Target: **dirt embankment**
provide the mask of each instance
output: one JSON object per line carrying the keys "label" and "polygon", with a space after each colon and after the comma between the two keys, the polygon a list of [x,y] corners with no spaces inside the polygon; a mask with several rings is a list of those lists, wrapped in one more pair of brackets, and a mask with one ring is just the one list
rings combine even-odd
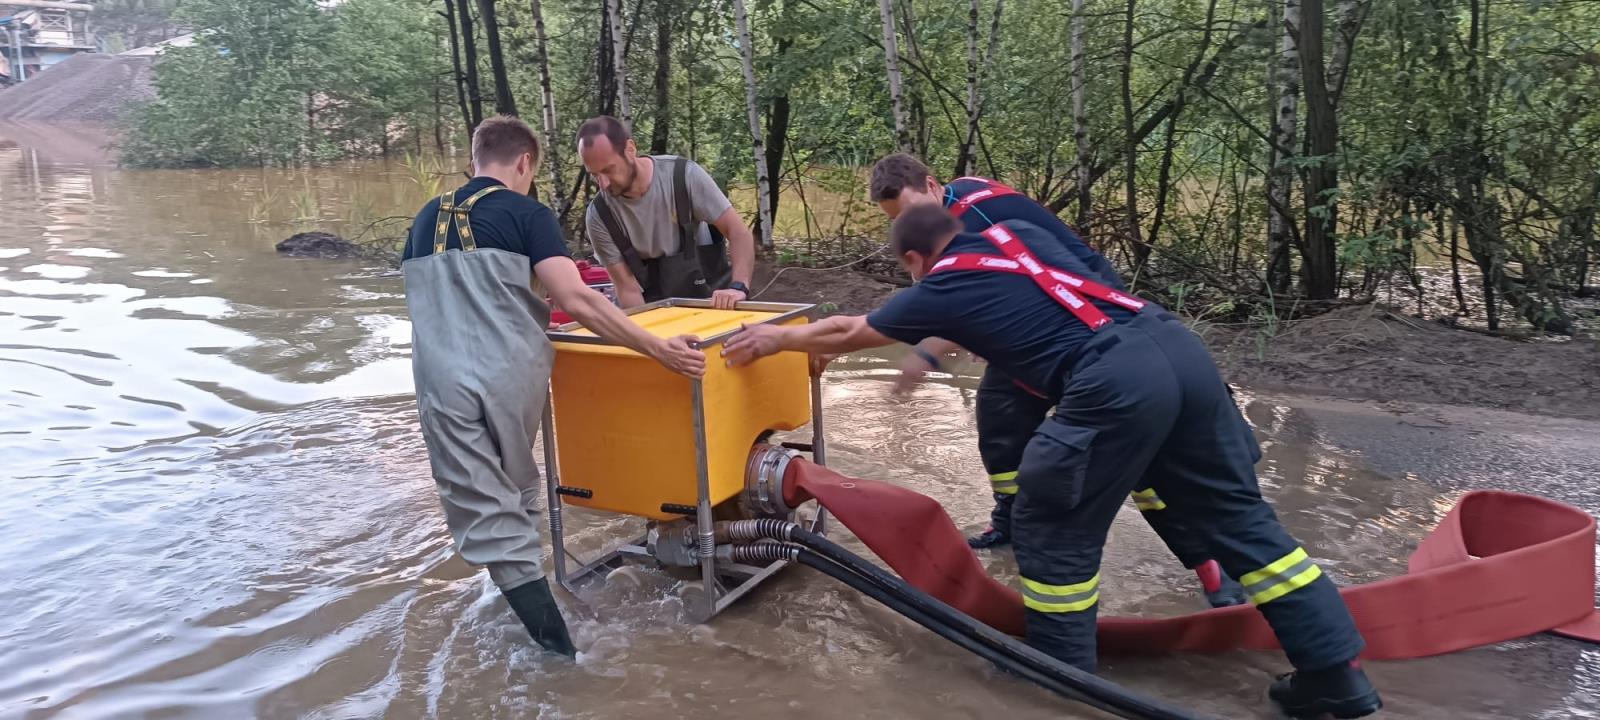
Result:
{"label": "dirt embankment", "polygon": [[1404,315],[1381,306],[1356,306],[1288,324],[1269,338],[1257,327],[1200,327],[1231,382],[1262,389],[1364,400],[1407,401],[1484,407],[1600,420],[1600,342],[1591,339],[1523,340],[1486,335]]}
{"label": "dirt embankment", "polygon": [[0,93],[0,119],[17,122],[40,123],[63,122],[114,125],[133,102],[155,97],[150,75],[153,57],[84,53],[72,57],[41,72],[37,75]]}
{"label": "dirt embankment", "polygon": [[825,314],[863,314],[879,306],[900,287],[851,270],[812,269],[796,267],[774,268],[764,262],[758,262],[751,286],[757,294],[751,299],[772,302],[811,303],[821,305]]}
{"label": "dirt embankment", "polygon": [[[1600,419],[1600,342],[1593,340],[1522,340],[1492,336],[1409,317],[1379,305],[1347,307],[1318,317],[1286,323],[1269,335],[1259,325],[1197,325],[1229,382],[1262,390],[1363,400],[1404,401],[1496,408],[1548,415]],[[848,270],[786,269],[774,279],[771,268],[759,267],[753,287],[759,290],[771,283],[758,300],[821,303],[828,313],[862,314],[883,303],[898,287]]]}

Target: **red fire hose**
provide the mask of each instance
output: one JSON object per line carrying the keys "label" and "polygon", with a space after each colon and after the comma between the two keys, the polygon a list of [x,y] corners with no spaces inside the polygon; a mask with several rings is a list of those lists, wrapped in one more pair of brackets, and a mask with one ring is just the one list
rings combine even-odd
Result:
{"label": "red fire hose", "polygon": [[[1577,508],[1535,496],[1497,491],[1473,491],[1465,495],[1410,557],[1408,574],[1341,590],[1368,645],[1362,657],[1377,660],[1414,658],[1447,653],[1547,631],[1600,644],[1600,614],[1594,609],[1596,520]],[[939,503],[911,490],[880,482],[850,478],[804,460],[791,462],[784,479],[784,500],[791,508],[814,497],[910,585],[995,628],[1015,636],[1023,636],[1023,607],[1019,593],[989,576]],[[1276,639],[1258,611],[1248,604],[1160,619],[1100,618],[1099,646],[1102,653],[1121,655],[1277,649]]]}

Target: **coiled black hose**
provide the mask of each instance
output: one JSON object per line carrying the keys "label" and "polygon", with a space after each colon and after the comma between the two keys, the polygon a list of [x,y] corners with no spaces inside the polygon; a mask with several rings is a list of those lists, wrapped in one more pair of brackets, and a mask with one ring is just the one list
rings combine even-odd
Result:
{"label": "coiled black hose", "polygon": [[[763,519],[730,522],[728,533],[733,538],[765,538],[794,542],[832,562],[893,597],[919,614],[951,629],[953,635],[959,635],[1009,659],[1010,663],[998,663],[1005,667],[1020,667],[1030,672],[1020,674],[1033,679],[1033,675],[1047,677],[1051,682],[1040,684],[1070,698],[1086,702],[1124,717],[1146,720],[1199,720],[1203,717],[1133,693],[1109,681],[1061,662],[960,612],[826,538],[783,520]],[[966,643],[957,641],[964,647],[988,658],[989,654],[975,650]],[[1070,694],[1061,692],[1062,688],[1071,690]]]}
{"label": "coiled black hose", "polygon": [[966,635],[959,630],[919,610],[883,588],[809,549],[790,543],[771,543],[759,545],[734,546],[730,555],[735,562],[766,562],[784,560],[809,566],[840,581],[949,641],[995,664],[1007,672],[1035,683],[1066,698],[1089,705],[1120,717],[1144,720],[1145,716],[1129,715],[1016,662],[1013,658]]}

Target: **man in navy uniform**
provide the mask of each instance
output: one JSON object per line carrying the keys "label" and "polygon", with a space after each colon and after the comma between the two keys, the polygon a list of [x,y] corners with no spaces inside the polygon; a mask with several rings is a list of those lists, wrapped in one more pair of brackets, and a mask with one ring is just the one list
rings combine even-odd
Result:
{"label": "man in navy uniform", "polygon": [[1056,658],[1090,672],[1096,668],[1096,624],[1103,544],[1122,499],[1138,487],[1150,487],[1205,540],[1213,557],[1243,584],[1296,669],[1275,681],[1268,694],[1289,716],[1353,718],[1372,714],[1383,704],[1357,661],[1365,643],[1334,583],[1285,530],[1260,492],[1254,470],[1255,440],[1202,342],[1164,309],[1091,280],[1093,270],[1046,231],[1024,221],[1005,221],[978,233],[963,232],[962,224],[939,205],[918,205],[905,209],[890,228],[893,251],[916,283],[867,316],[837,316],[801,326],[754,326],[725,342],[724,361],[737,366],[784,350],[826,355],[942,337],[977,355],[1056,402],[1055,413],[1038,426],[1022,454],[1012,519],[1015,553],[1022,579],[1028,643]]}
{"label": "man in navy uniform", "polygon": [[[894,153],[879,160],[871,170],[869,195],[892,220],[907,208],[918,205],[944,206],[970,232],[981,232],[994,224],[1010,220],[1024,221],[1042,229],[1082,264],[1087,278],[1121,292],[1128,290],[1117,272],[1104,257],[1091,248],[1055,214],[1017,191],[987,178],[963,177],[941,185],[926,165],[907,153]],[[1025,445],[1055,403],[989,363],[978,386],[976,414],[980,455],[990,480],[995,503],[988,529],[967,541],[976,550],[1010,543],[1012,502],[1017,492],[1016,480]],[[1194,571],[1209,604],[1216,608],[1246,603],[1243,588],[1222,570],[1206,549],[1205,543],[1172,512],[1154,489],[1143,485],[1131,493],[1136,508],[1184,567]],[[957,349],[953,343],[935,336],[919,343],[901,364],[903,390],[918,380],[928,370],[941,369],[940,358]]]}

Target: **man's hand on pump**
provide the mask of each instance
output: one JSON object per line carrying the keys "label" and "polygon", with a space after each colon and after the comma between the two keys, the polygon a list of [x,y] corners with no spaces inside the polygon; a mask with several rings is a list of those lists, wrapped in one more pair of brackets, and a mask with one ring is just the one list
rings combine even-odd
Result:
{"label": "man's hand on pump", "polygon": [[660,338],[654,345],[649,354],[658,362],[672,371],[694,378],[703,377],[706,371],[706,361],[704,353],[698,349],[698,337],[691,335],[681,335],[668,338]]}
{"label": "man's hand on pump", "polygon": [[729,366],[746,365],[760,358],[772,355],[782,350],[782,339],[784,328],[773,325],[741,325],[741,329],[724,343],[723,358]]}
{"label": "man's hand on pump", "polygon": [[717,290],[712,294],[711,301],[714,307],[718,309],[735,309],[737,304],[746,300],[748,295],[743,291],[736,289],[729,288],[725,289]]}

